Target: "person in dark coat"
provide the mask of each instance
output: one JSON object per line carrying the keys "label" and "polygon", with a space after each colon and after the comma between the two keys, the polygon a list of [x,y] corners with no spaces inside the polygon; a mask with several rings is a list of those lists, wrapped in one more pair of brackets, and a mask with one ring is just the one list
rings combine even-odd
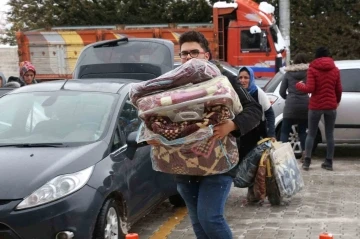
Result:
{"label": "person in dark coat", "polygon": [[330,56],[328,49],[324,47],[319,47],[316,51],[315,60],[311,62],[308,70],[306,83],[301,81],[296,84],[296,88],[301,91],[307,93],[311,93],[309,104],[308,121],[308,133],[305,144],[305,158],[302,167],[305,171],[309,169],[311,162],[311,155],[314,142],[318,128],[318,125],[322,115],[324,116],[327,147],[327,153],[325,161],[322,163],[321,167],[327,170],[333,170],[334,142],[334,131],[337,109],[341,100],[342,92],[342,88],[339,69],[335,65],[334,61]]}
{"label": "person in dark coat", "polygon": [[289,142],[289,135],[291,131],[293,125],[297,124],[298,126],[297,130],[300,138],[300,142],[301,148],[303,152],[301,161],[303,161],[305,156],[304,155],[305,149],[306,131],[308,123],[308,113],[309,95],[303,92],[296,89],[296,83],[301,81],[306,82],[307,75],[307,71],[309,67],[308,62],[304,53],[298,53],[294,58],[293,64],[285,68],[286,72],[282,81],[280,89],[280,95],[285,101],[285,106],[283,112],[283,119],[281,129],[280,141],[285,142]]}
{"label": "person in dark coat", "polygon": [[11,82],[15,82],[19,84],[20,86],[21,87],[26,85],[24,81],[22,80],[21,79],[21,78],[15,76],[11,76],[9,77],[7,82],[9,83]]}
{"label": "person in dark coat", "polygon": [[21,87],[20,83],[19,83],[15,81],[9,81],[11,82],[7,82],[3,87],[12,88],[20,88]]}
{"label": "person in dark coat", "polygon": [[265,92],[259,87],[255,83],[255,79],[253,70],[249,67],[244,66],[240,68],[238,74],[237,79],[240,83],[243,88],[247,90],[248,93],[252,96],[254,100],[262,106],[263,115],[262,120],[260,123],[261,131],[259,136],[263,138],[270,137],[275,141],[275,115],[269,99]]}

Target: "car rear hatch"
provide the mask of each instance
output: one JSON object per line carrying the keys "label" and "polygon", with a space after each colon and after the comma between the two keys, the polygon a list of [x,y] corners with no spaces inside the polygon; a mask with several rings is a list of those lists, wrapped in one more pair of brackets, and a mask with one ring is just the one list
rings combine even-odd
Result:
{"label": "car rear hatch", "polygon": [[173,69],[174,59],[174,46],[172,42],[167,40],[147,38],[123,38],[119,39],[94,43],[84,48],[79,57],[72,77],[76,79],[111,78],[115,78],[143,80],[147,80],[155,78]]}

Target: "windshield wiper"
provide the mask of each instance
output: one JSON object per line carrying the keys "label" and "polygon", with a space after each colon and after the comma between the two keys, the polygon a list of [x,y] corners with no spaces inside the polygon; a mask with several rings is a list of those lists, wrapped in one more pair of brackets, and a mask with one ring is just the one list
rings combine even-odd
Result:
{"label": "windshield wiper", "polygon": [[1,145],[0,143],[0,147],[17,147],[24,148],[47,147],[68,147],[65,144],[61,143],[27,143],[25,144],[5,144]]}

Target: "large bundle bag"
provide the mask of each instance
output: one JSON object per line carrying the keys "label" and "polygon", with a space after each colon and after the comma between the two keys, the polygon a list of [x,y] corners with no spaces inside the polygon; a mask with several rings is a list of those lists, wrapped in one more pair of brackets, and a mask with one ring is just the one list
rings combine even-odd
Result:
{"label": "large bundle bag", "polygon": [[258,168],[259,163],[265,150],[270,149],[271,145],[271,141],[270,137],[265,139],[261,140],[257,143],[257,146],[246,155],[242,161],[238,164],[237,169],[236,175],[233,181],[234,181],[234,185],[235,187],[244,188],[249,187],[253,185]]}
{"label": "large bundle bag", "polygon": [[[250,198],[250,201],[255,201],[264,202],[266,196],[271,205],[280,205],[282,201],[282,198],[279,191],[276,180],[274,176],[274,168],[271,161],[270,154],[270,147],[263,152],[263,153],[260,161],[255,178],[254,184],[252,188],[253,192],[253,198]],[[273,148],[273,143],[272,146]]]}
{"label": "large bundle bag", "polygon": [[273,167],[274,171],[274,175],[280,192],[281,197],[288,198],[294,196],[298,192],[304,187],[304,183],[301,172],[298,165],[296,158],[290,143],[289,142],[285,143],[282,143],[272,149],[270,154]]}

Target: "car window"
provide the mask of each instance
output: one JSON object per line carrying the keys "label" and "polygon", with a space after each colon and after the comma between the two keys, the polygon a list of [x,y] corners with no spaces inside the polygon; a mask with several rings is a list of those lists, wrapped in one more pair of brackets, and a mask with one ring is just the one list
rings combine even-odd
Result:
{"label": "car window", "polygon": [[260,51],[266,51],[266,49],[270,49],[269,41],[267,39],[267,35],[265,31],[262,31],[262,33],[253,34],[248,30],[242,30],[240,34],[241,34],[241,50],[242,52],[247,51],[255,51],[259,52]]}
{"label": "car window", "polygon": [[117,127],[114,135],[111,151],[113,152],[120,148],[123,144],[123,143],[121,139],[119,128]]}
{"label": "car window", "polygon": [[1,109],[1,115],[0,128],[0,132],[5,129],[9,127],[11,127],[12,123],[15,119],[15,114],[17,110],[16,110],[22,102],[16,102],[16,104],[15,105],[14,102],[11,102],[7,101],[5,102],[12,106]]}
{"label": "car window", "polygon": [[284,75],[280,70],[264,87],[264,91],[267,93],[272,93],[276,90],[277,86],[281,83],[284,77]]}
{"label": "car window", "polygon": [[5,114],[0,114],[0,125],[4,128],[4,124],[8,126],[0,132],[0,144],[5,143],[23,144],[34,143],[62,143],[66,144],[95,142],[101,137],[106,130],[115,100],[115,96],[111,94],[88,92],[61,91],[55,92],[40,92],[26,93],[6,95],[0,99],[0,107]]}
{"label": "car window", "polygon": [[119,119],[118,117],[119,127],[119,132],[118,132],[121,143],[123,146],[126,142],[126,139],[131,132],[134,132],[138,130],[140,126],[141,122],[141,121],[138,117],[138,112],[136,108],[132,105],[128,97],[124,104],[120,112]]}
{"label": "car window", "polygon": [[10,128],[11,128],[12,122],[14,121],[16,109],[17,105],[13,105],[13,107],[9,107],[4,110],[5,109],[1,109],[1,114],[2,116],[0,122],[0,133]]}
{"label": "car window", "polygon": [[360,92],[360,69],[342,69],[341,71],[340,69],[340,74],[343,91],[344,92]]}

